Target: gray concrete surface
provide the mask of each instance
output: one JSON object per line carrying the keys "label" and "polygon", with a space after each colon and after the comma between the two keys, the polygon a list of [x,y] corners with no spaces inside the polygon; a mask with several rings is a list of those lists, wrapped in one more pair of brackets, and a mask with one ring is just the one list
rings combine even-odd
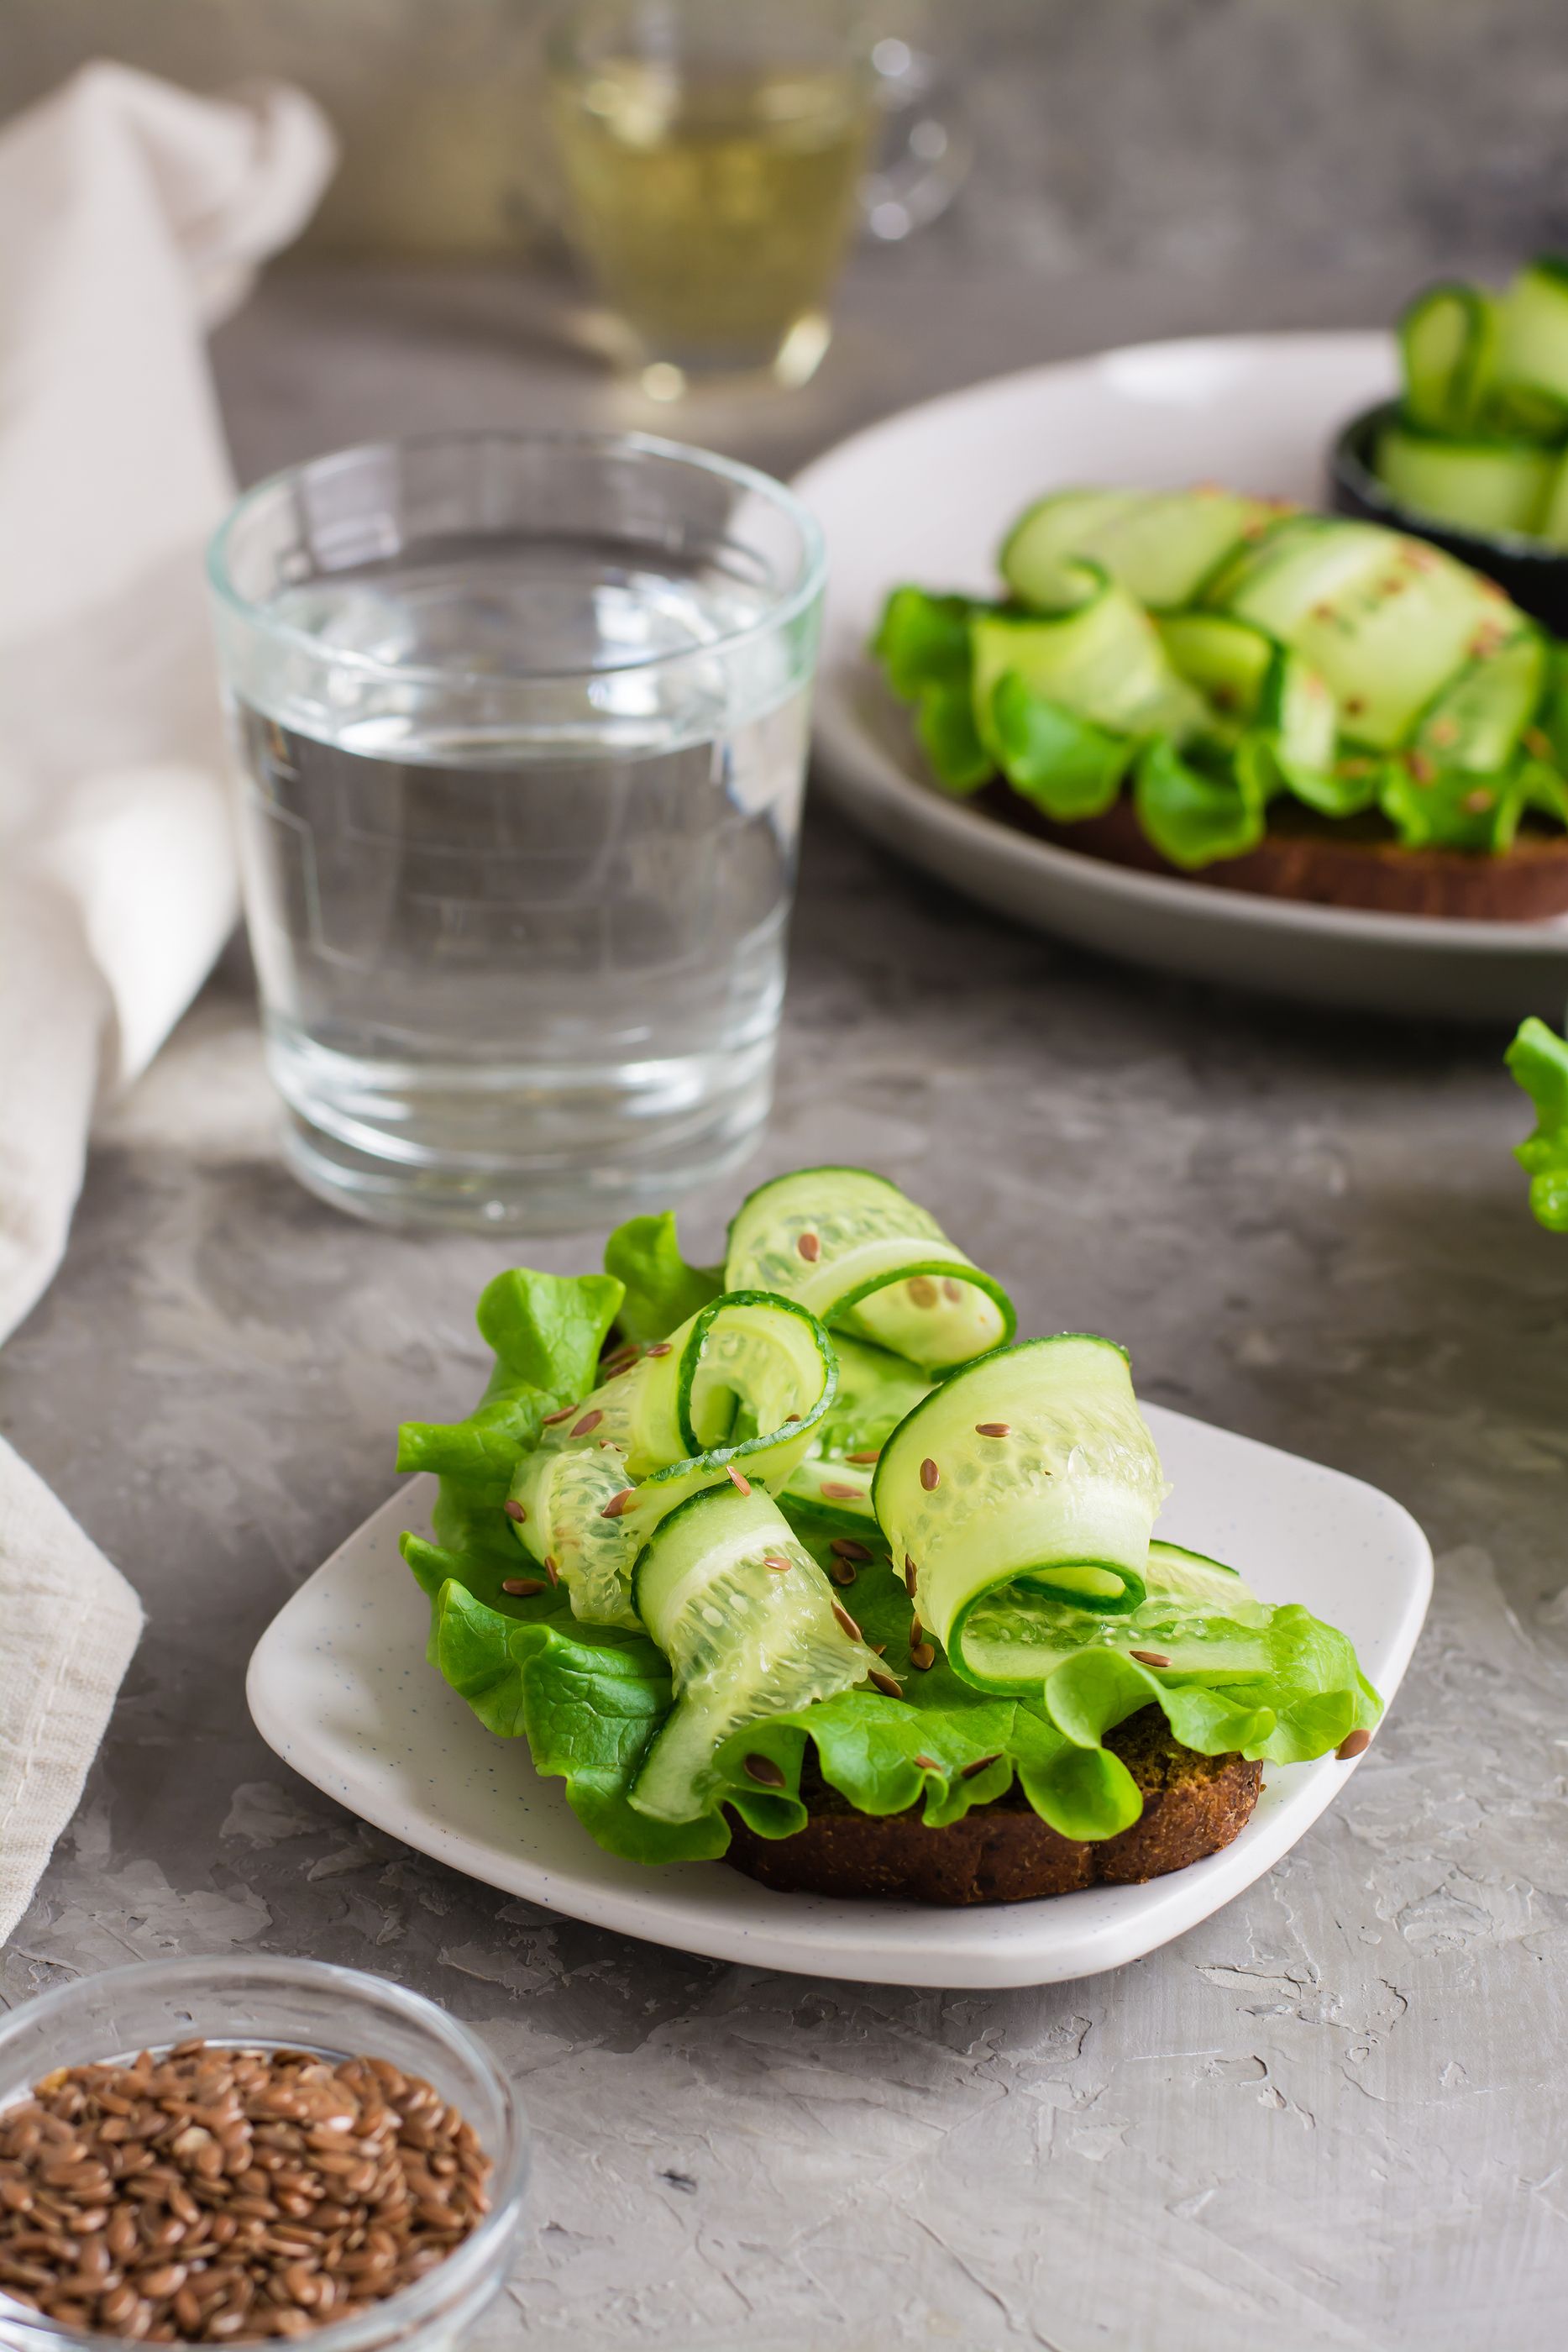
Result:
{"label": "gray concrete surface", "polygon": [[[1276,1011],[1106,966],[1017,932],[883,860],[819,808],[810,823],[778,1112],[758,1167],[837,1154],[885,1164],[1013,1285],[1027,1324],[1104,1328],[1131,1342],[1151,1395],[1377,1481],[1416,1511],[1441,1557],[1434,1616],[1390,1724],[1342,1801],[1268,1878],[1207,1924],[1120,1975],[1036,1991],[983,1995],[869,1989],[722,1967],[620,1939],[477,1887],[373,1832],[289,1776],[250,1730],[240,1693],[249,1647],[291,1590],[388,1490],[397,1418],[462,1411],[480,1374],[470,1303],[502,1255],[482,1238],[401,1238],[348,1223],[297,1190],[277,1166],[243,955],[236,951],[99,1143],[65,1271],[0,1359],[0,1424],[139,1586],[152,1619],[80,1814],[0,1968],[8,1999],[127,1958],[240,1948],[312,1953],[393,1973],[477,2024],[517,2071],[541,2137],[531,2237],[486,2343],[601,2352],[864,2352],[889,2345],[1125,2352],[1550,2351],[1562,2343],[1568,2263],[1564,1773],[1568,1749],[1568,1247],[1531,1227],[1509,1150],[1527,1123],[1490,1039]],[[526,295],[503,284],[280,276],[223,340],[222,383],[245,472],[363,433],[464,419],[632,418],[627,398],[541,341]],[[866,415],[946,383],[1111,337],[1207,324],[1375,318],[1397,289],[1379,280],[1103,278],[1039,287],[948,273],[935,254],[862,265],[824,375],[797,404],[706,403],[679,427],[784,466]],[[562,1267],[598,1247],[590,1234],[536,1254]],[[689,1210],[698,1244],[716,1235],[723,1201]]]}

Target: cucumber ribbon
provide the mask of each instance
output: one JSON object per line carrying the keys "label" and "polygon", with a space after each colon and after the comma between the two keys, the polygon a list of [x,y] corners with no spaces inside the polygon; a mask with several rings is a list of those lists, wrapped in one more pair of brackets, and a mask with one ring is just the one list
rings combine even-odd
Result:
{"label": "cucumber ribbon", "polygon": [[1077,1618],[1129,1615],[1145,1601],[1151,1531],[1165,1492],[1156,1449],[1136,1404],[1125,1353],[1112,1342],[1088,1335],[1069,1334],[998,1349],[948,1379],[900,1423],[877,1463],[873,1498],[878,1521],[911,1591],[920,1621],[943,1644],[956,1672],[982,1689],[1037,1689],[1047,1669],[1027,1644],[977,1639],[976,1614],[985,1601],[1004,1595],[1026,1618],[1038,1602],[1066,1605]]}
{"label": "cucumber ribbon", "polygon": [[1473,533],[1530,537],[1568,550],[1568,260],[1549,254],[1523,268],[1501,295],[1474,284],[1447,283],[1429,288],[1408,306],[1397,328],[1403,380],[1400,403],[1383,415],[1373,454],[1374,469],[1391,494],[1410,510]]}
{"label": "cucumber ribbon", "polygon": [[820,1320],[799,1303],[762,1290],[725,1293],[698,1309],[665,1340],[625,1343],[597,1387],[545,1418],[537,1443],[517,1460],[505,1506],[523,1550],[568,1591],[574,1613],[590,1621],[631,1626],[640,1622],[631,1599],[632,1572],[639,1551],[661,1519],[691,1496],[723,1480],[738,1490],[781,1486],[802,1457],[835,1392],[838,1368]]}
{"label": "cucumber ribbon", "polygon": [[[724,1743],[754,1723],[831,1698],[883,1670],[846,1610],[835,1601],[826,1575],[768,1496],[727,1486],[692,1496],[662,1520],[636,1563],[632,1597],[640,1619],[670,1662],[674,1702],[629,1794],[632,1808],[661,1822],[687,1822],[707,1811],[724,1778],[716,1760]],[[754,1764],[749,1777],[768,1787],[772,1776]]]}

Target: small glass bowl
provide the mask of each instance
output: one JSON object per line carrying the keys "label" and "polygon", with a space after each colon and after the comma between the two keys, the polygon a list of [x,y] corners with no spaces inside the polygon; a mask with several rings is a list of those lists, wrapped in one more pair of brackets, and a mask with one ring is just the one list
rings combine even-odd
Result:
{"label": "small glass bowl", "polygon": [[[462,2344],[504,2283],[520,2231],[531,2148],[530,2130],[511,2086],[478,2038],[427,2000],[386,1979],[310,1960],[235,1956],[161,1961],[85,1977],[18,2007],[0,2025],[0,2109],[16,2104],[52,2069],[160,2051],[200,2036],[217,2045],[306,2048],[328,2055],[380,2057],[426,2080],[469,2120],[492,2163],[490,2210],[476,2229],[438,2265],[367,2314],[318,2326],[298,2341],[317,2352],[435,2352]],[[63,2326],[0,2291],[0,2346],[14,2352],[114,2352],[131,2338]]]}

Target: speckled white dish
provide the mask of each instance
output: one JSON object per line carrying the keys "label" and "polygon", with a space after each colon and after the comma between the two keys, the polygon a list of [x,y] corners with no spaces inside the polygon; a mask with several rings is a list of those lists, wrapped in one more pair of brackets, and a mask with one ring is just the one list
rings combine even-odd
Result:
{"label": "speckled white dish", "polygon": [[918,405],[857,434],[811,464],[794,484],[826,530],[830,569],[815,725],[818,776],[857,823],[886,845],[1006,915],[1100,951],[1201,979],[1376,1012],[1512,1022],[1531,1011],[1556,1018],[1568,993],[1568,919],[1533,924],[1454,921],[1305,905],[1140,872],[1035,839],[941,792],[925,779],[910,729],[863,653],[889,589],[902,582],[995,594],[995,551],[1008,525],[1030,498],[1074,482],[1174,488],[1211,478],[1250,490],[1323,505],[1328,446],[1346,418],[1392,390],[1396,365],[1387,336],[1354,332],[1215,337],[1132,347],[1011,375]]}
{"label": "speckled white dish", "polygon": [[[961,1910],[828,1900],[768,1892],[719,1863],[648,1869],[601,1853],[569,1811],[559,1783],[535,1775],[525,1744],[490,1736],[423,1660],[428,1606],[397,1553],[400,1528],[424,1526],[434,1486],[422,1478],[392,1497],[301,1587],[262,1637],[248,1669],[247,1699],[262,1736],[292,1769],[371,1823],[473,1877],[572,1916],[695,1954],[785,1970],[865,1981],[981,1989],[1056,1981],[1101,1972],[1143,1956],[1207,1916],[1267,1871],[1317,1818],[1357,1766],[1332,1760],[1269,1772],[1266,1790],[1249,1826],[1225,1853],[1146,1886],[1097,1889],[1035,1903]],[[1163,1531],[1242,1569],[1264,1598],[1298,1600],[1352,1634],[1365,1669],[1387,1699],[1399,1685],[1424,1618],[1431,1588],[1431,1555],[1419,1528],[1397,1502],[1356,1479],[1155,1406],[1146,1409],[1175,1493]]]}

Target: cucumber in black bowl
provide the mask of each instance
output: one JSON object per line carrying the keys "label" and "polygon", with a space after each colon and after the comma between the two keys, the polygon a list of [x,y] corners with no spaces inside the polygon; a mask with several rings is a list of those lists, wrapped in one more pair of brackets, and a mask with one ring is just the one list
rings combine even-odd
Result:
{"label": "cucumber in black bowl", "polygon": [[1329,499],[1335,512],[1421,537],[1497,582],[1512,602],[1559,636],[1568,634],[1568,551],[1552,548],[1537,538],[1515,531],[1462,527],[1395,494],[1376,468],[1380,439],[1400,421],[1400,404],[1389,401],[1354,416],[1338,436],[1330,456]]}
{"label": "cucumber in black bowl", "polygon": [[1331,499],[1339,512],[1416,532],[1495,579],[1521,606],[1559,635],[1568,626],[1568,259],[1547,255],[1522,268],[1504,293],[1460,283],[1433,286],[1407,306],[1397,330],[1403,381],[1402,396],[1350,420],[1334,445],[1330,466]]}

